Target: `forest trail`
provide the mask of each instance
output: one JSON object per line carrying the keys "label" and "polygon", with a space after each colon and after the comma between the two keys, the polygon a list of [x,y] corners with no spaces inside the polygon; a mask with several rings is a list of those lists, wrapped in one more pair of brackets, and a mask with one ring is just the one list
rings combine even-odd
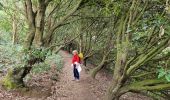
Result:
{"label": "forest trail", "polygon": [[60,79],[58,83],[57,81],[55,86],[56,95],[54,96],[57,96],[57,100],[99,100],[98,98],[94,96],[90,90],[90,86],[88,85],[91,85],[87,83],[89,78],[89,76],[86,72],[85,74],[85,71],[82,67],[82,70],[80,74],[80,81],[73,81],[74,77],[73,79],[73,73],[71,65],[71,61],[72,55],[71,55],[64,51],[61,51],[60,53],[63,57],[64,62],[64,66],[62,72],[60,76]]}
{"label": "forest trail", "polygon": [[[28,81],[28,91],[23,90],[15,90],[7,91],[2,88],[2,86],[0,86],[0,100],[104,100],[105,92],[106,94],[107,87],[110,83],[111,77],[108,77],[108,74],[104,72],[100,72],[96,77],[96,79],[92,79],[89,75],[88,71],[83,66],[80,77],[80,81],[73,81],[74,78],[72,69],[71,64],[72,55],[65,51],[60,51],[59,53],[63,58],[64,63],[62,71],[59,73],[59,77],[58,81],[55,81],[50,79],[51,75],[53,75],[55,70],[50,69],[50,71],[32,76],[31,80]],[[121,99],[119,100],[153,100],[149,98],[148,97],[137,94],[128,93],[124,95],[123,95]],[[93,65],[88,64],[88,67],[93,67]]]}
{"label": "forest trail", "polygon": [[[71,64],[72,55],[67,52],[63,51],[60,51],[60,55],[63,57],[64,65],[62,72],[60,73],[60,77],[59,82],[57,82],[55,83],[52,97],[49,97],[54,99],[52,100],[104,100],[104,98],[106,91],[107,87],[110,83],[110,79],[111,80],[107,75],[106,73],[99,73],[96,77],[98,78],[96,79],[92,79],[87,72],[83,66],[82,69],[80,76],[80,81],[73,81],[74,77],[73,78],[73,73],[72,69]],[[126,93],[128,94],[122,96],[120,100],[153,100],[149,98],[148,97],[137,94],[130,93]],[[88,67],[90,66],[94,66],[92,65],[88,65]]]}
{"label": "forest trail", "polygon": [[[57,81],[50,78],[54,75],[56,74],[56,69],[52,69],[54,68],[51,66],[51,70],[41,73],[35,75],[31,74],[31,79],[27,81],[27,85],[26,83],[27,88],[25,88],[17,90],[5,90],[0,84],[0,100],[103,100],[106,90],[106,88],[108,85],[108,80],[106,77],[102,77],[106,75],[107,74],[99,74],[98,77],[101,80],[95,80],[90,77],[87,71],[85,71],[85,68],[82,68],[80,79],[80,81],[73,81],[74,77],[73,76],[72,66],[71,68],[72,55],[65,51],[60,51],[59,53],[63,58],[63,60],[64,64],[61,72],[57,74],[60,76],[58,77]],[[1,75],[0,80],[3,78],[5,74],[0,74]],[[51,65],[53,65],[53,61],[51,61]]]}

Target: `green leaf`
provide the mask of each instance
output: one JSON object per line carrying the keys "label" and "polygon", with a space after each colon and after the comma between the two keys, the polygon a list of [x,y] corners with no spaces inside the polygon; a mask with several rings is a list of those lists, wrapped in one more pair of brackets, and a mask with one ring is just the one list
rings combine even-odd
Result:
{"label": "green leaf", "polygon": [[163,68],[162,68],[158,70],[159,74],[158,73],[158,78],[161,78],[166,75],[166,73]]}
{"label": "green leaf", "polygon": [[159,72],[158,78],[162,78],[166,73],[165,72],[161,72],[160,74]]}
{"label": "green leaf", "polygon": [[166,80],[169,82],[170,82],[170,74],[166,74],[168,75],[165,75]]}

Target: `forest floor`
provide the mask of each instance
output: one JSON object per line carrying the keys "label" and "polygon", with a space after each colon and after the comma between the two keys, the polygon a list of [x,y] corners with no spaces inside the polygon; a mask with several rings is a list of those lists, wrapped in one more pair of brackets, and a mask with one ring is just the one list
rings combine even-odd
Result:
{"label": "forest floor", "polygon": [[[57,81],[51,80],[51,78],[50,77],[55,74],[53,67],[49,72],[42,73],[38,75],[33,75],[31,79],[27,84],[28,88],[17,90],[8,91],[0,87],[0,100],[104,100],[103,98],[106,92],[107,86],[108,86],[110,82],[109,80],[111,79],[106,73],[102,72],[98,74],[96,79],[91,79],[85,67],[81,68],[83,69],[81,72],[81,77],[80,81],[73,81],[74,78],[73,77],[71,63],[71,59],[72,55],[64,51],[59,52],[61,53],[59,54],[63,56],[64,64],[64,66],[61,73],[59,75],[59,80]],[[149,98],[148,97],[137,94],[127,93],[121,97],[121,100],[153,100]],[[90,65],[88,66],[93,66],[91,65]],[[4,75],[0,76],[1,77]]]}

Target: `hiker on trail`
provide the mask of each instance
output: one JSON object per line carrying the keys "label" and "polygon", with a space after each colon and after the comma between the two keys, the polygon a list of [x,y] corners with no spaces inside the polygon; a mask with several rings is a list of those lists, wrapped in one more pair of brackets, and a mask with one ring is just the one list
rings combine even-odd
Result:
{"label": "hiker on trail", "polygon": [[80,59],[78,55],[78,51],[76,50],[74,50],[73,53],[72,63],[73,69],[74,78],[76,78],[73,80],[79,81],[80,77]]}

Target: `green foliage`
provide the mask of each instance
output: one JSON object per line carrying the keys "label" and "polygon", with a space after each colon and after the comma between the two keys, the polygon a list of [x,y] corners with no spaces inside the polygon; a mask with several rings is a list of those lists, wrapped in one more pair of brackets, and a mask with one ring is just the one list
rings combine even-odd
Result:
{"label": "green foliage", "polygon": [[[164,61],[160,61],[158,67],[159,65],[158,74],[158,78],[165,78],[169,83],[170,81],[170,72],[169,68],[170,66],[168,64],[168,59],[166,63],[166,60],[162,60]],[[170,47],[165,48],[162,52],[162,53],[159,54],[159,57],[165,56],[169,56],[170,54]],[[163,68],[163,66],[164,66],[164,67]]]}
{"label": "green foliage", "polygon": [[39,49],[41,50],[37,49],[31,49],[31,55],[36,58],[44,58],[46,55],[48,51],[44,49]]}
{"label": "green foliage", "polygon": [[[0,28],[3,33],[2,29],[3,30],[6,32],[10,32],[10,31],[12,27],[11,26],[11,22],[7,20],[8,19],[1,17],[3,18],[0,18]],[[1,14],[0,12],[0,17],[2,15],[3,16],[4,13]]]}
{"label": "green foliage", "polygon": [[33,67],[33,72],[37,73],[39,72],[48,71],[50,68],[52,63],[56,64],[58,66],[56,66],[58,70],[61,70],[63,66],[62,61],[62,57],[59,55],[54,55],[56,54],[51,55],[51,51],[47,51],[46,49],[33,49],[30,51],[31,50],[26,50],[24,51],[22,46],[18,45],[6,44],[2,44],[4,45],[0,45],[0,61],[1,61],[5,62],[0,65],[1,69],[10,67],[9,68],[13,67],[11,68],[18,67],[23,67],[28,60],[34,58],[40,58],[45,59],[45,61],[41,63],[38,63],[33,66],[35,66],[35,70]]}
{"label": "green foliage", "polygon": [[[15,30],[17,34],[17,43],[23,43],[23,37],[25,37],[26,33],[27,27],[24,17],[25,17],[21,10],[22,8],[23,10],[22,1],[22,0],[16,2],[16,0],[1,0],[0,3],[0,9],[3,4],[3,8],[4,9],[0,10],[0,31],[1,29],[0,33],[0,40],[4,40],[8,42],[12,40],[13,25],[14,23],[12,22],[15,22],[16,30]],[[2,33],[3,35],[2,37],[1,35]]]}
{"label": "green foliage", "polygon": [[162,68],[161,68],[157,71],[159,72],[158,77],[159,78],[161,78],[165,76],[166,74],[165,70]]}
{"label": "green foliage", "polygon": [[48,71],[50,70],[50,65],[45,63],[37,63],[39,64],[35,64],[32,69],[32,71],[35,75],[36,74]]}
{"label": "green foliage", "polygon": [[5,43],[9,42],[10,39],[11,41],[11,30],[12,28],[11,21],[7,20],[9,19],[5,17],[8,16],[2,11],[0,11],[0,17],[1,15],[0,20],[0,43],[3,42],[7,42]]}
{"label": "green foliage", "polygon": [[56,70],[57,71],[61,71],[61,70],[63,67],[63,60],[61,56],[59,55],[54,55],[56,54],[49,56],[48,56],[44,62],[35,64],[33,67],[32,72],[35,74],[49,71],[51,68],[51,66],[55,64]]}
{"label": "green foliage", "polygon": [[46,57],[48,58],[44,61],[49,64],[54,64],[56,67],[57,71],[61,71],[61,70],[63,67],[63,60],[62,55],[61,57],[58,53],[57,55],[55,54],[52,55],[48,57]]}
{"label": "green foliage", "polygon": [[1,57],[0,55],[0,61],[4,62],[3,64],[2,62],[2,67],[6,67],[6,68],[10,67],[14,67],[22,65],[21,61],[22,55],[21,50],[22,52],[22,46],[18,45],[7,44],[4,44],[0,45],[0,53]]}
{"label": "green foliage", "polygon": [[158,68],[158,78],[165,78],[169,83],[170,81],[170,70],[166,70],[161,67],[160,68],[159,70]]}
{"label": "green foliage", "polygon": [[22,57],[22,61],[26,63],[28,63],[26,62],[32,59],[36,59],[39,60],[37,59],[42,60],[46,60],[44,59],[48,56],[47,53],[48,55],[48,50],[47,50],[43,48],[37,48],[39,49],[35,48],[30,49],[32,50],[25,49],[23,50],[24,54]]}

